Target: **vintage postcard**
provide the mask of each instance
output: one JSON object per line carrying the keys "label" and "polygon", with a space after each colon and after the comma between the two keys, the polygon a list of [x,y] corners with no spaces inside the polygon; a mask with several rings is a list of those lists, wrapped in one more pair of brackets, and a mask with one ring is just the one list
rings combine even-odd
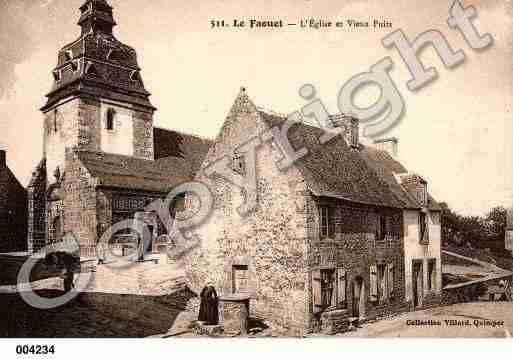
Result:
{"label": "vintage postcard", "polygon": [[58,349],[50,340],[33,345],[32,338],[154,338],[168,342],[188,338],[293,338],[302,342],[316,337],[342,341],[352,338],[510,338],[513,333],[513,22],[513,3],[509,0],[340,0],[249,1],[235,0],[0,0],[0,338],[13,338],[12,354],[50,356]]}

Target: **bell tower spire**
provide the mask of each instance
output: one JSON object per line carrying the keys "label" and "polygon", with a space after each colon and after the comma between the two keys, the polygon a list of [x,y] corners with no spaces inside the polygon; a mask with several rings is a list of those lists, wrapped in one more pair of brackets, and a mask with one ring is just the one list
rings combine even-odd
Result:
{"label": "bell tower spire", "polygon": [[106,0],[86,0],[80,8],[81,14],[78,22],[82,30],[79,38],[61,48],[57,55],[57,64],[52,71],[53,83],[45,105],[41,108],[44,118],[44,155],[46,159],[46,172],[51,174],[58,169],[64,178],[66,171],[66,154],[68,150],[110,153],[152,160],[154,159],[153,127],[153,114],[156,109],[150,102],[150,94],[145,88],[135,49],[119,41],[112,32],[116,23],[113,16],[113,9]]}
{"label": "bell tower spire", "polygon": [[113,15],[113,8],[108,4],[106,0],[88,0],[80,7],[81,15],[78,25],[80,25],[82,29],[82,36],[91,32],[101,32],[105,34],[112,35],[114,26],[116,25]]}

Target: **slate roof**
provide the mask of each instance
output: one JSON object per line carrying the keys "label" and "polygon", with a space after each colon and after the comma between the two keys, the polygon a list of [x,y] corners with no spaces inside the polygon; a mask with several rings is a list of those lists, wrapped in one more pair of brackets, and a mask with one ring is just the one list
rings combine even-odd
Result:
{"label": "slate roof", "polygon": [[[394,173],[404,173],[408,171],[387,153],[371,147],[360,145],[359,149],[351,149],[342,135],[337,136],[324,145],[320,144],[318,139],[325,132],[321,129],[302,123],[298,123],[289,130],[289,140],[296,150],[303,146],[308,149],[309,153],[294,164],[301,171],[311,192],[317,196],[333,197],[359,203],[386,207],[420,209],[420,205],[396,180]],[[270,126],[281,126],[285,118],[259,110],[261,118]],[[436,210],[438,205],[430,196],[430,208]]]}
{"label": "slate roof", "polygon": [[61,100],[72,95],[86,95],[97,97],[108,98],[112,100],[126,102],[140,106],[151,111],[155,110],[149,99],[150,94],[145,88],[140,72],[136,51],[131,47],[119,41],[112,33],[112,28],[115,24],[111,8],[105,0],[89,0],[80,8],[82,13],[79,24],[83,28],[80,37],[71,43],[66,45],[58,52],[57,65],[54,70],[54,81],[46,103],[40,110],[46,111]]}
{"label": "slate roof", "polygon": [[[366,161],[378,174],[382,178],[386,181],[390,188],[397,196],[402,198],[406,209],[407,208],[417,209],[422,205],[417,201],[413,195],[409,193],[407,189],[398,182],[396,175],[403,174],[407,174],[408,170],[399,162],[391,156],[388,152],[379,150],[370,146],[363,146],[361,154]],[[441,208],[435,199],[428,193],[428,201],[427,208],[433,211],[441,211]],[[419,176],[415,174],[408,174],[414,176]]]}
{"label": "slate roof", "polygon": [[212,142],[209,140],[186,134],[155,128],[155,153],[158,154],[155,161],[148,160],[127,156],[97,152],[78,152],[79,159],[88,170],[92,176],[98,178],[101,186],[112,187],[116,188],[162,192],[168,192],[177,185],[193,179],[195,174],[202,162]]}

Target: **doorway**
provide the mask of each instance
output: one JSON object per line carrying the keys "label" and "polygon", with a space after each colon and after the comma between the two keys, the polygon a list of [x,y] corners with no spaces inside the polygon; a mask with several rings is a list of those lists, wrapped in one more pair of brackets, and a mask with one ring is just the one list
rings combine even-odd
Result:
{"label": "doorway", "polygon": [[352,312],[354,318],[363,318],[365,315],[365,293],[364,288],[365,290],[364,282],[362,277],[358,277],[354,279],[352,287],[353,287],[352,294]]}
{"label": "doorway", "polygon": [[53,222],[53,226],[54,234],[53,243],[56,243],[61,242],[63,235],[62,230],[62,226],[61,217],[58,216],[54,218]]}
{"label": "doorway", "polygon": [[412,282],[413,302],[414,308],[422,307],[423,293],[423,278],[422,261],[414,260],[412,263]]}
{"label": "doorway", "polygon": [[152,253],[153,251],[154,233],[154,226],[152,225],[147,225],[148,233],[149,231],[149,236],[146,240],[147,247],[146,249],[146,253]]}

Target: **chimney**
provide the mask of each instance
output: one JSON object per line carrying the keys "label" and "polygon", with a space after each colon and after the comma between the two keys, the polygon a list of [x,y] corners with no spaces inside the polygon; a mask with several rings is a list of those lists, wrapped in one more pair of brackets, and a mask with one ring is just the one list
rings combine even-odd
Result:
{"label": "chimney", "polygon": [[334,127],[339,128],[337,127],[342,127],[344,130],[344,136],[349,146],[353,148],[359,148],[359,119],[343,114],[338,114],[329,117]]}
{"label": "chimney", "polygon": [[0,148],[0,168],[5,168],[6,166],[6,150]]}
{"label": "chimney", "polygon": [[388,152],[393,158],[397,158],[398,154],[398,139],[394,137],[390,138],[376,140],[374,141],[375,147],[379,150]]}

